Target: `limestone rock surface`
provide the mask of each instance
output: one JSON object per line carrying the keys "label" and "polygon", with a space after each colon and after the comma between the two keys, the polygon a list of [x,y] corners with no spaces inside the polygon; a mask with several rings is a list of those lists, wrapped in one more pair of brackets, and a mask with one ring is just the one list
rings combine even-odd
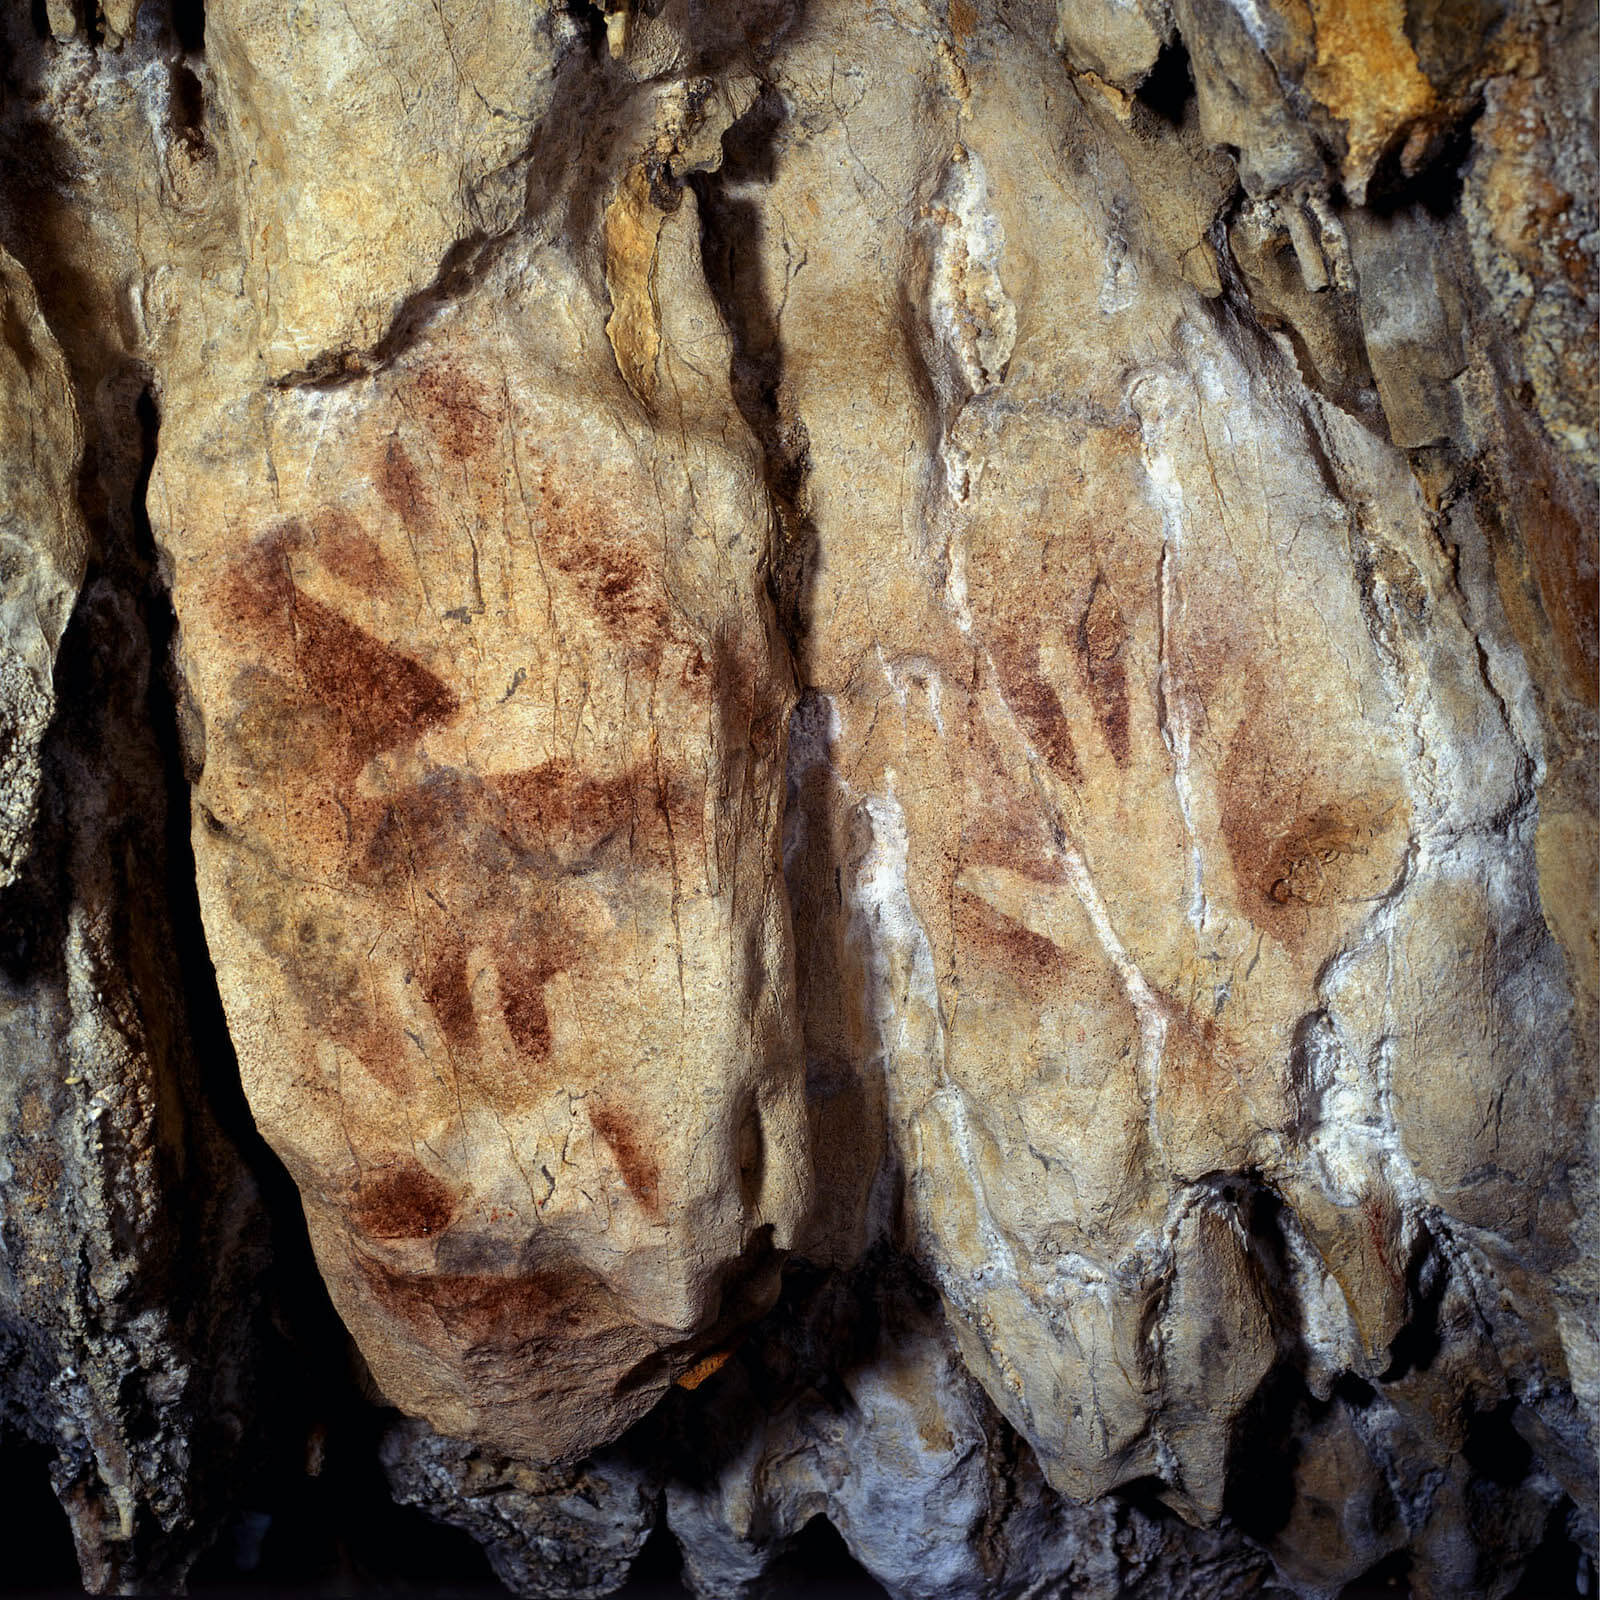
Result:
{"label": "limestone rock surface", "polygon": [[65,360],[40,311],[31,281],[18,262],[0,252],[0,322],[6,335],[0,353],[0,412],[5,430],[0,439],[0,502],[4,507],[0,609],[4,638],[0,646],[0,885],[14,881],[27,846],[38,803],[40,750],[53,706],[53,672],[56,656],[84,571],[86,539],[73,482],[81,460],[81,436]]}
{"label": "limestone rock surface", "polygon": [[[1595,15],[1568,4],[1089,0],[196,3],[53,3],[6,19],[0,203],[0,910],[12,941],[0,1063],[1,1337],[33,1353],[4,1420],[32,1403],[96,1585],[177,1582],[244,1486],[201,1493],[204,1393],[250,1391],[292,1316],[280,1306],[304,1250],[352,1345],[319,1347],[397,1501],[469,1533],[520,1593],[610,1593],[664,1526],[698,1595],[755,1596],[823,1519],[894,1597],[1338,1592],[1376,1570],[1428,1596],[1510,1594],[1526,1572],[1593,1573],[1600,1354],[1596,1213],[1596,344]],[[184,1271],[251,1280],[271,1229],[282,1278],[256,1291],[276,1333],[228,1335]],[[242,1398],[230,1427],[273,1450]]]}

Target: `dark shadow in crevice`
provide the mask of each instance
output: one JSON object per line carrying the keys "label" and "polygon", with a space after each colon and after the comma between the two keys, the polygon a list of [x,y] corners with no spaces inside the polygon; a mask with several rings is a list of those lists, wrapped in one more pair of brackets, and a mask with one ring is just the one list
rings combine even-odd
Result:
{"label": "dark shadow in crevice", "polygon": [[[718,1312],[710,1328],[700,1338],[705,1353],[725,1348],[782,1297],[784,1256],[772,1246],[773,1225],[765,1224],[753,1231],[740,1255],[723,1267],[717,1292]],[[623,1373],[613,1389],[619,1396],[659,1381],[662,1374],[683,1366],[683,1348],[671,1346],[659,1349]]]}
{"label": "dark shadow in crevice", "polygon": [[1310,1393],[1299,1370],[1281,1362],[1263,1379],[1235,1425],[1224,1495],[1224,1512],[1245,1534],[1266,1546],[1288,1525],[1296,1499],[1295,1473],[1302,1455],[1301,1438],[1329,1408]]}
{"label": "dark shadow in crevice", "polygon": [[1407,1320],[1391,1344],[1389,1367],[1380,1375],[1383,1383],[1394,1382],[1414,1372],[1426,1372],[1440,1351],[1443,1341],[1440,1314],[1449,1281],[1450,1269],[1431,1234],[1422,1230],[1407,1270]]}
{"label": "dark shadow in crevice", "polygon": [[1154,65],[1135,93],[1135,100],[1157,118],[1173,127],[1181,127],[1196,93],[1189,52],[1177,35],[1161,48]]}
{"label": "dark shadow in crevice", "polygon": [[[10,1592],[31,1590],[70,1593],[78,1588],[78,1566],[69,1523],[52,1490],[49,1475],[55,1451],[43,1444],[14,1433],[0,1433],[0,1549],[4,1552],[4,1589]],[[6,1352],[6,1340],[0,1334],[0,1355]],[[8,1380],[14,1370],[7,1366]]]}
{"label": "dark shadow in crevice", "polygon": [[635,1458],[669,1469],[676,1479],[694,1488],[709,1488],[748,1443],[753,1418],[772,1417],[802,1394],[810,1393],[842,1411],[853,1405],[840,1375],[869,1356],[879,1338],[880,1316],[875,1290],[901,1276],[886,1253],[874,1252],[861,1270],[843,1274],[794,1257],[786,1264],[779,1299],[768,1312],[742,1332],[723,1366],[693,1390],[672,1386],[650,1414],[625,1437],[624,1446]]}
{"label": "dark shadow in crevice", "polygon": [[1474,1412],[1469,1416],[1463,1454],[1477,1477],[1502,1486],[1518,1485],[1526,1476],[1533,1466],[1533,1450],[1512,1423],[1519,1402],[1508,1397],[1493,1408]]}
{"label": "dark shadow in crevice", "polygon": [[570,0],[566,10],[583,32],[588,55],[594,63],[599,64],[609,53],[609,45],[605,13],[602,6],[591,0]]}
{"label": "dark shadow in crevice", "polygon": [[663,1505],[658,1505],[655,1523],[631,1569],[627,1583],[619,1593],[619,1600],[675,1600],[689,1593],[683,1578],[683,1560],[680,1546],[668,1527]]}
{"label": "dark shadow in crevice", "polygon": [[780,625],[798,661],[802,653],[815,577],[817,534],[809,509],[810,440],[805,425],[786,396],[781,328],[782,304],[774,304],[768,294],[764,252],[783,250],[786,282],[806,267],[805,255],[795,258],[782,227],[782,220],[763,206],[755,190],[772,181],[787,108],[778,88],[769,84],[723,136],[723,160],[719,170],[690,177],[700,211],[702,262],[708,284],[733,342],[730,382],[735,404],[761,447],[765,482],[777,524],[777,541],[769,574],[769,588]]}
{"label": "dark shadow in crevice", "polygon": [[1459,211],[1467,167],[1473,152],[1475,127],[1485,107],[1479,101],[1461,119],[1437,136],[1421,165],[1409,175],[1401,168],[1401,155],[1407,144],[1399,139],[1382,156],[1369,181],[1366,193],[1366,207],[1377,216],[1386,218],[1404,210],[1418,208],[1437,220],[1444,220]]}
{"label": "dark shadow in crevice", "polygon": [[1295,1478],[1306,1440],[1336,1401],[1319,1399],[1309,1388],[1305,1377],[1310,1361],[1290,1242],[1286,1232],[1286,1201],[1254,1171],[1238,1174],[1219,1186],[1219,1199],[1230,1208],[1246,1239],[1249,1256],[1269,1309],[1275,1344],[1275,1361],[1232,1425],[1223,1500],[1225,1515],[1247,1536],[1266,1547],[1288,1525],[1296,1500]]}
{"label": "dark shadow in crevice", "polygon": [[196,156],[205,154],[209,147],[205,127],[205,99],[203,86],[199,78],[186,62],[178,61],[171,65],[169,75],[169,116],[172,133],[187,144]]}
{"label": "dark shadow in crevice", "polygon": [[1582,1524],[1586,1522],[1592,1547],[1594,1522],[1592,1513],[1585,1519],[1570,1499],[1563,1497],[1551,1510],[1541,1542],[1525,1562],[1520,1580],[1507,1600],[1552,1600],[1556,1597],[1594,1596],[1596,1592],[1596,1568],[1593,1550],[1583,1548]]}
{"label": "dark shadow in crevice", "polygon": [[158,449],[160,415],[153,393],[146,387],[136,403],[143,458],[134,496],[133,549],[144,579],[141,607],[151,663],[146,710],[166,789],[165,836],[165,889],[171,946],[180,983],[192,1055],[212,1116],[256,1178],[258,1189],[276,1182],[277,1161],[260,1159],[266,1148],[249,1112],[201,920],[195,860],[190,832],[190,774],[178,717],[181,691],[176,664],[177,623],[145,503]]}
{"label": "dark shadow in crevice", "polygon": [[[229,1468],[253,1405],[254,1281],[263,1260],[254,1189],[214,1121],[199,1069],[172,920],[169,789],[160,738],[151,603],[154,554],[143,506],[155,452],[156,415],[141,368],[87,344],[73,373],[85,440],[77,496],[89,532],[87,568],[54,662],[55,711],[40,752],[39,817],[24,874],[0,899],[0,952],[8,977],[37,1009],[40,1047],[82,1052],[106,1086],[143,1107],[143,1137],[105,1137],[89,1151],[64,1143],[52,1182],[62,1202],[55,1247],[90,1258],[105,1250],[128,1277],[117,1297],[102,1300],[82,1275],[57,1304],[21,1301],[33,1342],[28,1359],[6,1367],[6,1383],[34,1397],[33,1431],[48,1442],[58,1491],[84,1504],[77,1522],[86,1568],[100,1584],[175,1585],[227,1506]],[[101,1378],[142,1326],[150,1342],[133,1369],[122,1371],[104,1424],[139,1452],[132,1537],[104,1538],[94,1531],[110,1479],[83,1435],[82,1402],[68,1390],[47,1390],[55,1365],[84,1367],[89,1384]],[[95,964],[95,1008],[82,1021],[96,1032],[76,1042],[64,1031],[81,1020],[68,966],[69,912],[91,931],[79,961]],[[87,1107],[66,1088],[53,1108],[62,1133],[74,1127]],[[47,317],[60,280],[46,279],[40,291]],[[107,1055],[109,1027],[127,1043]]]}
{"label": "dark shadow in crevice", "polygon": [[[325,1409],[300,1454],[279,1453],[249,1482],[239,1515],[191,1575],[190,1594],[298,1594],[407,1593],[497,1596],[506,1592],[492,1572],[483,1549],[464,1531],[433,1520],[417,1509],[394,1502],[378,1459],[381,1433],[397,1419],[394,1414],[342,1397]],[[320,1386],[331,1397],[336,1385],[324,1381]]]}
{"label": "dark shadow in crevice", "polygon": [[171,21],[174,35],[181,50],[187,55],[196,55],[204,53],[206,21],[205,0],[172,0],[171,11]]}
{"label": "dark shadow in crevice", "polygon": [[[842,1536],[823,1513],[813,1516],[763,1572],[753,1591],[762,1600],[885,1600],[886,1591],[851,1554]],[[616,1600],[690,1600],[691,1592],[684,1577],[682,1553],[663,1516],[656,1523]]]}
{"label": "dark shadow in crevice", "polygon": [[887,1592],[862,1567],[850,1553],[841,1535],[825,1515],[819,1514],[811,1518],[764,1576],[765,1600],[808,1600],[825,1595],[834,1600],[887,1600]]}
{"label": "dark shadow in crevice", "polygon": [[1276,1346],[1276,1360],[1236,1420],[1230,1441],[1223,1505],[1226,1515],[1246,1534],[1265,1546],[1288,1524],[1296,1497],[1295,1476],[1305,1435],[1327,1412],[1331,1402],[1318,1400],[1305,1382],[1308,1354],[1284,1219],[1286,1207],[1282,1197],[1254,1174],[1246,1174],[1224,1198],[1232,1205],[1268,1303]]}

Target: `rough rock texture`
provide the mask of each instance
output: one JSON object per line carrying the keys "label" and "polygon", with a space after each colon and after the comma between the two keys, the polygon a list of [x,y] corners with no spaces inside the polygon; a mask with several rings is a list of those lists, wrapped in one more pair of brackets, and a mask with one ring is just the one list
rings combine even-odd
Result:
{"label": "rough rock texture", "polygon": [[3,1416],[52,1449],[91,1584],[176,1583],[243,1488],[223,1435],[275,1436],[249,1416],[267,1337],[216,1289],[260,1280],[265,1182],[281,1261],[296,1249],[261,1135],[294,1182],[316,1265],[388,1424],[380,1457],[395,1497],[481,1542],[502,1581],[526,1594],[610,1592],[663,1521],[699,1595],[754,1595],[819,1515],[892,1596],[1333,1594],[1377,1567],[1429,1596],[1510,1594],[1528,1562],[1593,1561],[1600,1396],[1596,1071],[1596,25],[1592,8],[1554,4],[1141,0],[576,4],[51,2],[5,18],[1,259],[0,917],[9,931],[0,1076],[0,1339],[19,1353]]}
{"label": "rough rock texture", "polygon": [[[0,829],[0,1315],[0,1426],[42,1446],[90,1588],[175,1587],[232,1505],[228,1476],[247,1454],[258,1354],[253,1308],[264,1239],[253,1183],[217,1120],[229,1097],[204,1057],[204,1007],[192,995],[203,951],[182,876],[187,840],[173,828],[175,795],[163,748],[171,733],[151,677],[172,615],[154,575],[148,526],[138,513],[152,440],[140,425],[137,379],[77,344],[62,353],[20,265],[0,258],[0,489],[3,493],[5,664],[0,670]],[[79,410],[91,418],[85,455]]]}
{"label": "rough rock texture", "polygon": [[[781,1346],[742,1361],[708,1400],[712,1423],[694,1430],[728,1452],[697,1461],[665,1491],[666,1517],[684,1546],[687,1581],[698,1596],[759,1594],[759,1578],[813,1517],[825,1516],[863,1567],[897,1600],[925,1600],[949,1594],[1029,1595],[1048,1592],[1097,1597],[1143,1594],[1219,1595],[1254,1591],[1272,1570],[1264,1554],[1228,1534],[1162,1522],[1138,1505],[1107,1498],[1082,1506],[1052,1493],[1031,1454],[989,1405],[923,1296],[897,1282],[892,1271],[859,1280],[846,1301],[827,1291],[815,1298],[809,1341],[827,1344],[831,1375],[775,1402],[784,1360]],[[843,1307],[864,1302],[869,1310],[853,1328]]]}
{"label": "rough rock texture", "polygon": [[391,1429],[381,1448],[395,1498],[464,1529],[486,1548],[493,1572],[514,1592],[587,1600],[621,1588],[655,1524],[659,1482],[645,1465],[612,1457],[595,1458],[573,1467],[540,1470],[525,1463],[486,1454],[472,1443],[441,1438],[416,1419]]}
{"label": "rough rock texture", "polygon": [[54,703],[53,680],[56,655],[83,576],[86,539],[73,481],[81,461],[81,439],[65,361],[40,312],[31,283],[16,261],[0,251],[0,323],[5,333],[0,359],[0,409],[8,420],[0,464],[0,503],[3,507],[3,639],[0,649],[0,883],[11,885],[28,846],[41,784],[40,752]]}

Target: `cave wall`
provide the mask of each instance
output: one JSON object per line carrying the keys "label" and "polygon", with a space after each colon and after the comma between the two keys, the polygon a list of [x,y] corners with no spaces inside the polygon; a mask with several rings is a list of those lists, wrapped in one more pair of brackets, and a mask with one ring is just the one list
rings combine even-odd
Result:
{"label": "cave wall", "polygon": [[0,186],[0,616],[0,1425],[47,1467],[91,1589],[172,1588],[287,1475],[320,1473],[327,1428],[397,1502],[470,1534],[520,1593],[606,1594],[665,1527],[697,1594],[753,1594],[819,1516],[891,1595],[1334,1593],[1377,1570],[1426,1595],[1508,1595],[1531,1563],[1593,1563],[1600,1363],[1595,1282],[1596,18],[1584,6],[1213,0],[593,5],[49,1],[5,13]]}

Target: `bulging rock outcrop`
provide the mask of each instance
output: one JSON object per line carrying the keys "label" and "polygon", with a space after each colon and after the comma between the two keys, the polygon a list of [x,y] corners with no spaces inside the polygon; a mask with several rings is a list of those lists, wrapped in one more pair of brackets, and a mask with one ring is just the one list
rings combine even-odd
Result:
{"label": "bulging rock outcrop", "polygon": [[[642,1414],[723,1323],[770,1300],[809,1191],[801,1069],[778,853],[786,670],[759,579],[769,520],[752,448],[732,409],[675,352],[688,345],[715,371],[728,356],[709,298],[664,347],[674,429],[661,445],[621,379],[598,304],[575,272],[505,253],[482,294],[479,338],[464,307],[379,376],[274,395],[259,448],[206,461],[229,418],[169,412],[153,498],[166,506],[188,686],[205,733],[196,797],[196,860],[209,940],[255,1118],[300,1183],[323,1274],[386,1394],[443,1430],[548,1461],[581,1455]],[[660,255],[695,247],[692,200],[653,244]],[[209,525],[202,508],[227,502],[227,523]],[[616,423],[631,412],[641,428],[633,443]]]}
{"label": "bulging rock outcrop", "polygon": [[[472,1534],[522,1593],[609,1593],[663,1522],[699,1595],[752,1595],[819,1516],[891,1595],[1335,1593],[1384,1562],[1426,1596],[1509,1594],[1529,1560],[1592,1560],[1599,1361],[1594,1267],[1596,738],[1594,18],[1563,8],[1232,3],[399,5],[52,5],[5,23],[13,49],[0,132],[19,164],[2,213],[0,408],[31,428],[0,441],[7,513],[0,895],[49,897],[47,864],[76,849],[111,929],[159,871],[166,910],[92,959],[130,977],[123,1055],[96,1053],[97,1092],[228,1101],[187,1063],[232,1050],[248,1110],[202,1132],[208,1200],[178,1170],[137,1180],[173,1208],[259,1205],[239,1160],[292,1177],[319,1277],[353,1342],[395,1498]],[[104,1407],[98,1472],[119,1519],[80,1518],[97,1582],[179,1577],[223,1509],[148,1524]],[[120,745],[51,715],[50,673],[71,612],[86,659],[114,659],[116,605],[144,620],[148,694],[113,703]],[[64,1101],[41,1134],[25,1038],[75,1082],[35,999],[7,1035],[8,1148],[83,1136]],[[76,1350],[35,1296],[0,1299],[48,1385]],[[177,823],[141,869],[111,843],[135,789]],[[260,1363],[195,1314],[168,1338],[201,1372]],[[87,973],[74,908],[17,971]],[[103,796],[56,838],[50,760]],[[115,787],[117,752],[138,747],[157,782]],[[123,1263],[131,1283],[171,1254],[153,1235]]]}

